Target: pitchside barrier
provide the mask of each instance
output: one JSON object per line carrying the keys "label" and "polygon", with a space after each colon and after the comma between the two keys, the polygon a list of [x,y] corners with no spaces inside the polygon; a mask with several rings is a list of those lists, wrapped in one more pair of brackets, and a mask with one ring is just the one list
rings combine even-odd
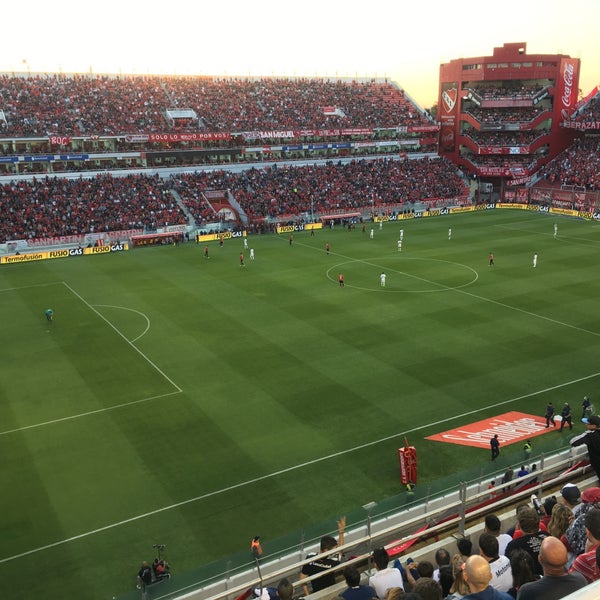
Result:
{"label": "pitchside barrier", "polygon": [[[361,571],[371,570],[370,558],[373,548],[385,546],[392,558],[421,557],[430,560],[438,547],[446,547],[452,554],[458,537],[470,536],[475,542],[483,527],[484,516],[492,511],[500,517],[504,531],[513,524],[517,504],[528,503],[533,492],[540,498],[557,493],[566,482],[577,482],[581,489],[598,483],[590,467],[583,447],[566,449],[555,454],[534,456],[529,459],[539,467],[534,472],[505,484],[499,483],[493,490],[487,489],[491,479],[500,482],[508,463],[503,465],[502,471],[490,472],[490,466],[481,467],[478,475],[475,470],[457,474],[433,486],[404,493],[381,502],[372,502],[346,516],[347,526],[343,545],[334,550],[343,553],[346,560],[334,570],[340,575],[345,565],[353,562]],[[305,559],[308,552],[318,552],[320,537],[329,533],[337,538],[337,530],[332,531],[330,522],[328,526],[315,525],[308,531],[292,534],[278,540],[262,540],[265,552],[257,565],[246,547],[243,552],[188,573],[177,573],[168,581],[149,586],[143,594],[138,590],[119,596],[117,600],[165,600],[169,599],[204,600],[234,600],[256,587],[276,587],[279,580],[286,576],[294,585],[295,597],[302,596],[302,584],[315,578],[298,579],[303,566],[315,558]],[[346,588],[341,584],[310,595],[311,600],[325,600]],[[523,461],[510,463],[516,473]],[[496,470],[499,465],[491,464]]]}

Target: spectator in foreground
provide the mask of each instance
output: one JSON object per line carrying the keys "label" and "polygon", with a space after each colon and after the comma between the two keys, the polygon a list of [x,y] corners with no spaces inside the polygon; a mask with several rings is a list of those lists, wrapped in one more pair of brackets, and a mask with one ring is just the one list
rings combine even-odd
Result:
{"label": "spectator in foreground", "polygon": [[520,549],[518,549],[512,552],[510,560],[513,579],[513,584],[511,588],[508,592],[513,598],[516,598],[519,590],[526,583],[537,581],[540,577],[534,572],[535,568],[532,556],[527,551]]}
{"label": "spectator in foreground", "polygon": [[506,549],[506,555],[510,558],[513,551],[518,548],[525,550],[531,554],[534,561],[535,568],[535,572],[540,575],[542,574],[542,568],[538,561],[538,557],[539,549],[543,540],[548,534],[539,530],[539,516],[533,507],[526,505],[518,508],[517,518],[518,526],[523,532],[522,536],[510,542]]}
{"label": "spectator in foreground", "polygon": [[505,533],[501,533],[501,523],[499,518],[494,514],[488,514],[485,518],[484,532],[493,535],[497,538],[499,547],[498,552],[501,555],[505,555],[506,547],[511,540],[512,542],[512,537]]}
{"label": "spectator in foreground", "polygon": [[517,595],[517,600],[559,600],[573,592],[586,586],[586,579],[579,573],[568,573],[565,567],[568,560],[567,550],[563,543],[555,537],[549,536],[543,540],[539,554],[539,560],[543,569],[543,577],[536,581],[524,584],[520,589]]}
{"label": "spectator in foreground", "polygon": [[559,539],[564,535],[574,518],[574,516],[570,508],[567,505],[556,503],[552,509],[550,521],[548,522],[547,529],[549,534]]}
{"label": "spectator in foreground", "polygon": [[[335,584],[336,580],[336,573],[331,571],[331,569],[341,564],[341,554],[331,554],[325,557],[317,559],[303,566],[299,579],[303,579],[323,572],[322,576],[312,580],[312,592],[316,592]],[[321,538],[320,547],[320,554],[334,549],[339,545],[333,536],[326,535]],[[344,530],[346,521],[344,516],[338,522],[338,531],[340,544],[343,545]],[[304,595],[309,595],[309,589],[307,584],[303,584],[303,589]],[[317,555],[314,553],[306,558]]]}
{"label": "spectator in foreground", "polygon": [[479,538],[480,555],[484,557],[488,562],[490,566],[492,577],[490,584],[493,588],[503,592],[508,592],[512,586],[513,581],[510,561],[505,555],[499,555],[498,550],[499,547],[497,538],[491,534],[487,533],[482,533]]}
{"label": "spectator in foreground", "polygon": [[278,584],[277,589],[277,595],[280,600],[292,600],[293,596],[293,585],[287,578],[283,578]]}
{"label": "spectator in foreground", "polygon": [[585,515],[591,510],[595,509],[600,509],[600,487],[591,487],[584,490],[581,496],[582,503],[578,508],[577,516],[571,524],[564,535],[560,539],[565,545],[572,558],[573,558],[584,552],[587,539],[585,527]]}
{"label": "spectator in foreground", "polygon": [[429,577],[421,577],[415,584],[412,591],[420,596],[424,600],[443,600],[441,584]]}
{"label": "spectator in foreground", "polygon": [[339,595],[346,600],[372,600],[377,595],[373,587],[360,584],[361,575],[355,565],[347,565],[342,572],[348,588]]}
{"label": "spectator in foreground", "polygon": [[455,554],[452,560],[453,575],[454,579],[450,589],[450,592],[445,600],[460,600],[470,592],[466,581],[464,577],[464,571],[465,563],[460,554]]}
{"label": "spectator in foreground", "polygon": [[509,594],[497,590],[490,586],[492,575],[489,563],[482,556],[474,555],[467,560],[465,568],[465,578],[470,591],[468,595],[464,597],[464,600],[513,600]]}
{"label": "spectator in foreground", "polygon": [[576,557],[568,573],[580,572],[588,583],[600,579],[600,572],[597,565],[596,556],[596,552],[600,544],[600,510],[595,508],[586,513],[585,518],[585,528],[587,539],[584,552]]}
{"label": "spectator in foreground", "polygon": [[559,500],[561,503],[568,507],[576,514],[581,501],[581,493],[578,487],[571,483],[567,483],[561,490]]}
{"label": "spectator in foreground", "polygon": [[385,548],[378,548],[373,553],[373,559],[377,572],[369,578],[369,586],[375,589],[377,597],[381,600],[385,600],[386,593],[389,588],[397,587],[404,590],[404,584],[402,576],[400,572],[397,568],[388,568],[389,560],[389,556]]}

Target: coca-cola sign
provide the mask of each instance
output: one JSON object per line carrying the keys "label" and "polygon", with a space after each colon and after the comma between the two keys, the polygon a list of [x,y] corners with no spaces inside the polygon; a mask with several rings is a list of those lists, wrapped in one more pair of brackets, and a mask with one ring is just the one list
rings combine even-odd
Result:
{"label": "coca-cola sign", "polygon": [[560,76],[558,84],[558,96],[560,100],[560,107],[563,120],[567,120],[572,112],[577,100],[578,78],[578,63],[577,59],[562,59],[561,66]]}

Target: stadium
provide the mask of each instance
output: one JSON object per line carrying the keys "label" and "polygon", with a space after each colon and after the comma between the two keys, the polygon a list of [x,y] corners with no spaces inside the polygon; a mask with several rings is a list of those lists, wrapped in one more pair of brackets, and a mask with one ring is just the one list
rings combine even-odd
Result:
{"label": "stadium", "polygon": [[[323,534],[340,535],[337,521],[345,520],[344,558],[365,573],[376,545],[404,564],[409,553],[431,561],[435,543],[454,551],[457,538],[478,537],[486,513],[497,512],[509,529],[518,503],[560,494],[567,483],[585,491],[598,487],[593,457],[570,447],[570,439],[594,426],[582,423],[597,407],[599,330],[595,249],[600,243],[599,88],[578,93],[580,61],[567,55],[530,55],[521,43],[495,48],[491,55],[441,64],[437,110],[420,108],[407,91],[385,78],[255,78],[4,73],[0,85],[0,299],[4,316],[2,376],[2,528],[0,560],[2,598],[236,598],[288,577],[298,597],[328,600],[346,589],[340,564],[335,588],[321,590],[299,576]],[[141,563],[166,560],[171,572],[140,581]],[[596,597],[599,587],[591,582],[574,597]],[[523,466],[527,471],[516,484],[500,480]],[[490,438],[500,437],[500,456],[490,458]],[[547,427],[548,404],[556,407],[556,425]]]}

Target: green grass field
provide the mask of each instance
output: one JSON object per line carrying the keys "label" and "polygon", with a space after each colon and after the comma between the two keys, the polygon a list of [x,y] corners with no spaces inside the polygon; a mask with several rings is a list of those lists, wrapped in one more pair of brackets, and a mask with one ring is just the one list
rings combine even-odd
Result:
{"label": "green grass field", "polygon": [[[0,453],[4,461],[0,474],[0,598],[108,598],[131,590],[141,559],[152,560],[152,543],[165,543],[176,574],[248,547],[251,535],[262,534],[267,554],[270,540],[310,525],[339,515],[400,492],[397,454],[406,434],[419,451],[419,486],[489,461],[488,451],[425,440],[425,436],[510,410],[542,414],[546,403],[570,401],[577,410],[585,393],[599,405],[600,293],[600,226],[595,223],[559,218],[559,237],[553,238],[553,216],[508,209],[385,224],[372,241],[358,229],[297,233],[292,248],[285,236],[250,237],[257,259],[239,267],[240,239],[210,246],[210,260],[202,257],[202,246],[143,248],[124,253],[0,267],[1,346],[0,377]],[[536,438],[536,450],[563,447],[570,436],[554,433]],[[43,310],[53,307],[56,321],[48,325]],[[400,226],[405,230],[402,253],[396,247]],[[378,284],[381,271],[388,275],[385,290]],[[495,268],[488,267],[488,252],[495,253]],[[346,287],[337,286],[339,272],[345,275]],[[539,253],[538,267],[532,268],[533,253]]]}

